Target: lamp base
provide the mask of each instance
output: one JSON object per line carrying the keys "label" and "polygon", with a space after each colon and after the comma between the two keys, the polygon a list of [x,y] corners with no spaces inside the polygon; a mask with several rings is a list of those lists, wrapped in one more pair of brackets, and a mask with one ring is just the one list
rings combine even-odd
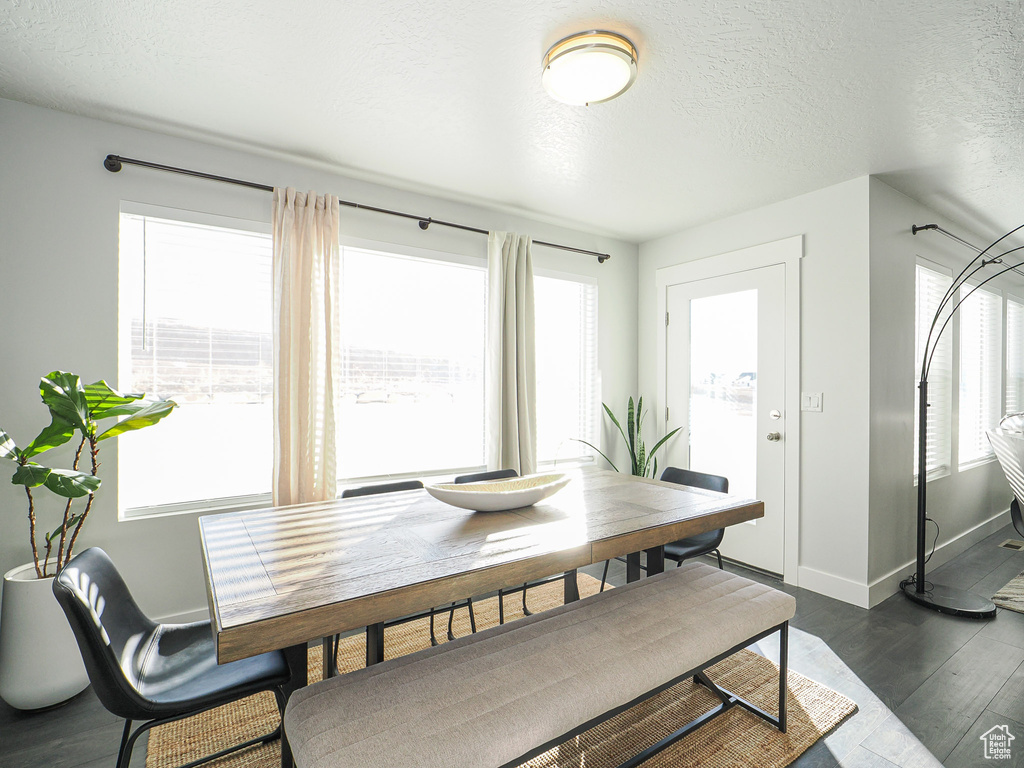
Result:
{"label": "lamp base", "polygon": [[908,583],[902,588],[905,595],[914,602],[925,607],[943,613],[963,617],[979,619],[988,619],[996,616],[996,606],[989,600],[966,590],[948,587],[932,583],[929,589],[920,593],[916,591],[916,584]]}

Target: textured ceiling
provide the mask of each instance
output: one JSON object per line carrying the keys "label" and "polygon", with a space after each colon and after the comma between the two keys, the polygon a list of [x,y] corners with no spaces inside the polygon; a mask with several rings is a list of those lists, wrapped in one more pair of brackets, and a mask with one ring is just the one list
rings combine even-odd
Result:
{"label": "textured ceiling", "polygon": [[[638,241],[870,173],[985,236],[1024,221],[1024,11],[1020,2],[953,0],[769,0],[672,2],[668,0],[345,0],[178,0],[163,2],[112,0],[0,0],[0,96],[132,125],[245,143],[339,166],[359,175],[552,218]],[[562,36],[588,28],[607,28],[628,35],[640,51],[639,76],[632,89],[615,101],[587,108],[572,107],[550,100],[540,85],[540,61],[547,47]]]}

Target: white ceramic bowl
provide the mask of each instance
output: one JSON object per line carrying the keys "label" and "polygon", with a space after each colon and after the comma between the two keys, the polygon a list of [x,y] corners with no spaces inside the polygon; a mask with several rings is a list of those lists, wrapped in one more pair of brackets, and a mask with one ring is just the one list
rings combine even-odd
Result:
{"label": "white ceramic bowl", "polygon": [[509,510],[530,506],[555,493],[566,485],[572,479],[564,473],[531,475],[515,478],[459,484],[429,484],[424,487],[429,494],[443,502],[461,508],[484,512]]}

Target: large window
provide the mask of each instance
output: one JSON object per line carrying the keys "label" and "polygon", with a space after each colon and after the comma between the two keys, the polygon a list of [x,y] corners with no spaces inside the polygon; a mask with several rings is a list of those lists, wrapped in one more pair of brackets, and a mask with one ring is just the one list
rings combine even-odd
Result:
{"label": "large window", "polygon": [[575,280],[536,275],[535,281],[538,461],[545,462],[586,457],[592,455],[576,438],[596,444],[599,401],[599,385],[597,363],[597,288],[595,284]]}
{"label": "large window", "polygon": [[[485,385],[486,271],[482,266],[344,247],[342,258],[342,347],[341,398],[338,413],[339,480],[479,468],[485,464]],[[578,280],[537,274],[535,278],[538,439],[538,461],[545,462],[590,456],[573,437],[594,442],[597,420],[596,285]]]}
{"label": "large window", "polygon": [[[270,496],[273,460],[272,247],[264,225],[200,217],[186,222],[132,211],[121,214],[120,319],[120,388],[173,398],[181,407],[157,429],[129,435],[119,453],[119,507],[125,511],[266,503]],[[485,465],[485,396],[486,270],[480,260],[414,251],[400,254],[347,245],[341,249],[337,423],[339,483],[386,476],[444,474]],[[544,462],[587,457],[575,437],[595,442],[598,424],[597,289],[591,281],[541,274],[535,277],[539,461]]]}
{"label": "large window", "polygon": [[147,392],[175,400],[181,406],[156,429],[133,433],[120,441],[118,483],[120,509],[266,494],[270,492],[273,451],[272,420],[271,243],[269,233],[224,226],[212,226],[122,212],[120,232],[121,357],[119,383],[122,390]]}
{"label": "large window", "polygon": [[1024,411],[1024,302],[1008,296],[1006,304],[1006,389],[1005,414],[1012,414]]}
{"label": "large window", "polygon": [[971,293],[972,286],[968,285],[961,289],[961,296],[971,295],[960,306],[960,377],[959,400],[959,466],[963,467],[993,457],[993,452],[985,432],[998,425],[1003,404],[1001,394],[1002,370],[1002,297],[996,293],[980,288]]}
{"label": "large window", "polygon": [[[928,429],[926,463],[928,480],[950,473],[951,429],[952,373],[951,334],[948,328],[936,347],[929,374],[927,425]],[[925,346],[934,316],[945,294],[952,282],[950,276],[918,263],[916,273],[915,357],[913,368],[913,376],[915,396],[914,415],[914,476],[917,480],[919,440],[919,392],[917,385],[920,375]],[[935,328],[936,334],[949,312],[943,314]]]}
{"label": "large window", "polygon": [[486,327],[486,272],[483,268],[424,258],[414,258],[347,247],[342,252],[340,401],[338,411],[338,470],[340,479],[423,473],[483,465],[484,461],[484,342]]}

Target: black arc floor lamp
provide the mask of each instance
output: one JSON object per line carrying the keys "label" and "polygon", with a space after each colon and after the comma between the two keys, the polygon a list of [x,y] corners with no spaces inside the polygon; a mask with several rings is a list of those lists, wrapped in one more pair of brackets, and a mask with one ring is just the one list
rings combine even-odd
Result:
{"label": "black arc floor lamp", "polygon": [[[924,347],[919,384],[918,502],[917,507],[917,555],[916,572],[899,584],[905,595],[915,603],[943,613],[979,619],[995,617],[996,608],[991,601],[972,592],[927,581],[925,577],[926,555],[926,527],[928,520],[926,502],[928,377],[932,360],[939,340],[961,305],[981,286],[1011,270],[1024,266],[1024,260],[1007,266],[1004,257],[1012,253],[1022,250],[1024,246],[1007,249],[996,255],[987,257],[999,244],[1024,227],[1020,225],[996,240],[978,254],[952,282],[939,305],[931,324]],[[997,271],[981,280],[957,300],[961,288],[980,271],[995,264]],[[935,225],[915,226],[911,227],[913,233],[929,229],[945,232]]]}

